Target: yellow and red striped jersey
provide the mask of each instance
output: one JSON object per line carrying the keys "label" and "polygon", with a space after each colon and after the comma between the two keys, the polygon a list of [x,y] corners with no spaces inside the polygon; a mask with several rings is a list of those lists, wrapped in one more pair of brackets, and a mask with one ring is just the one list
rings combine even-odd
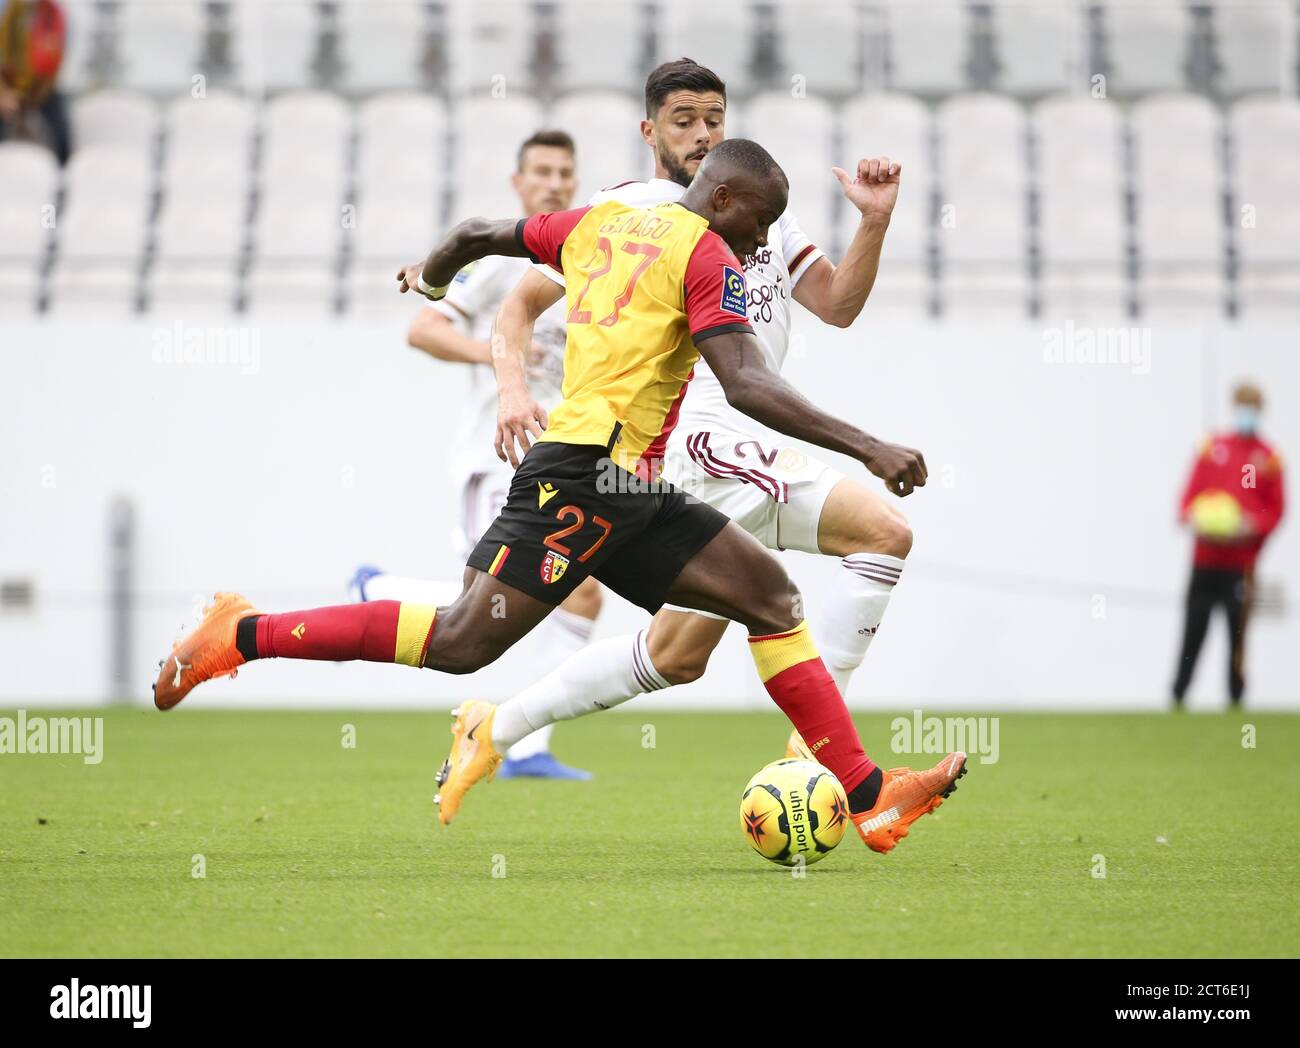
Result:
{"label": "yellow and red striped jersey", "polygon": [[660,456],[699,354],[695,343],[726,331],[750,331],[743,266],[704,218],[673,202],[643,209],[611,200],[590,207],[533,216],[518,223],[517,236],[534,260],[548,263],[565,275],[567,337],[564,364],[563,401],[550,414],[543,440],[606,447],[615,463],[633,472],[642,456]]}

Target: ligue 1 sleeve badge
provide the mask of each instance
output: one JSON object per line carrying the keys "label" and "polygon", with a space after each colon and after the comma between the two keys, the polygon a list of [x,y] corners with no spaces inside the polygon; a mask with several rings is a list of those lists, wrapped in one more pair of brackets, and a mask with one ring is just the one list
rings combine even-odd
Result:
{"label": "ligue 1 sleeve badge", "polygon": [[556,582],[563,577],[570,563],[568,558],[554,551],[548,551],[540,564],[540,576],[544,584],[550,584]]}

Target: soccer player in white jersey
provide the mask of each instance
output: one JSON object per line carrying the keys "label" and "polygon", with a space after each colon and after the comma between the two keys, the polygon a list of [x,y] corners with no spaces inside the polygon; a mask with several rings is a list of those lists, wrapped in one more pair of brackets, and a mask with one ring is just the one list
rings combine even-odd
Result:
{"label": "soccer player in white jersey", "polygon": [[[666,452],[663,475],[728,515],[773,549],[793,549],[839,557],[842,567],[825,604],[814,617],[816,642],[827,666],[843,693],[877,631],[913,540],[906,519],[885,499],[730,409],[720,385],[701,360],[687,389]],[[841,262],[836,266],[806,237],[788,211],[772,229],[767,245],[745,261],[750,321],[771,367],[780,368],[789,347],[791,298],[826,323],[846,328],[859,316],[872,286],[899,186],[901,166],[883,157],[859,162],[853,175],[832,168],[846,198],[862,216]],[[665,606],[644,632],[594,643],[497,709],[492,742],[499,749],[543,725],[612,707],[636,695],[700,678],[728,623],[704,613]],[[725,137],[725,86],[714,73],[685,58],[654,69],[646,82],[646,113],[640,130],[656,161],[654,180],[622,184],[596,194],[646,206],[680,198],[706,153]],[[505,299],[497,319],[498,332],[526,332],[529,323],[563,296],[558,279],[538,266]],[[498,454],[517,461],[516,442],[525,451],[544,425],[544,414],[523,387],[501,389]],[[802,739],[792,733],[789,752],[812,756]],[[896,497],[910,494],[910,485],[891,491]]]}
{"label": "soccer player in white jersey", "polygon": [[[500,303],[530,266],[527,259],[490,255],[460,272],[444,299],[420,310],[410,325],[408,342],[437,359],[472,365],[474,386],[451,467],[463,490],[459,528],[463,555],[467,555],[504,506],[514,471],[492,452],[491,436],[497,421],[497,391],[491,368],[490,329]],[[575,148],[571,135],[559,130],[542,130],[521,144],[512,184],[526,216],[569,209],[576,191]],[[549,659],[561,662],[588,643],[601,607],[601,588],[594,578],[585,580],[537,630]],[[557,304],[540,316],[533,332],[528,382],[531,395],[548,409],[560,402],[566,334],[563,304]],[[358,600],[406,600],[445,606],[461,592],[461,583],[430,581],[388,574],[366,565],[358,570],[351,585]],[[551,724],[516,741],[506,753],[497,777],[590,778],[590,773],[562,765],[549,750]]]}

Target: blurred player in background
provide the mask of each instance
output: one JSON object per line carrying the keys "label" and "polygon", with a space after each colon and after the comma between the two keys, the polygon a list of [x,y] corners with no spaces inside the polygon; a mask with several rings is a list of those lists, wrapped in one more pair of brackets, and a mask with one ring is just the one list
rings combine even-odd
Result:
{"label": "blurred player in background", "polygon": [[[771,550],[794,549],[841,558],[841,569],[815,627],[818,648],[842,693],[879,627],[913,539],[905,517],[880,496],[735,411],[706,361],[701,360],[686,391],[664,460],[664,477],[732,518]],[[875,279],[884,238],[899,190],[901,166],[884,157],[859,161],[853,174],[833,168],[845,196],[862,215],[857,229],[838,266],[812,243],[788,209],[773,226],[767,244],[744,260],[748,318],[769,368],[780,370],[789,350],[792,298],[827,324],[846,328],[860,315]],[[645,632],[595,643],[514,698],[528,724],[539,726],[605,709],[643,693],[699,679],[728,624],[724,618],[665,605]],[[714,72],[686,58],[660,65],[645,84],[646,117],[640,131],[655,160],[655,179],[626,183],[598,193],[592,203],[609,199],[644,207],[681,199],[705,156],[725,138],[726,87]],[[511,319],[562,296],[562,277],[538,267],[507,297],[499,323],[509,338]],[[540,431],[533,408],[502,393],[502,414],[510,457],[516,439],[525,450]],[[808,754],[797,734],[791,736],[790,753]]]}
{"label": "blurred player in background", "polygon": [[[438,359],[473,366],[474,385],[454,459],[453,471],[462,492],[458,551],[466,557],[506,502],[514,471],[492,452],[492,438],[497,418],[497,395],[491,367],[490,329],[501,300],[529,268],[528,259],[489,255],[461,271],[445,298],[420,311],[409,328],[408,343]],[[520,145],[513,183],[525,217],[570,208],[576,188],[576,150],[572,138],[561,130],[541,130]],[[601,589],[594,578],[586,579],[539,628],[539,640],[547,656],[561,663],[588,643],[601,607]],[[549,411],[561,400],[566,332],[563,305],[558,303],[541,317],[534,329],[527,376],[530,393]],[[352,581],[356,600],[401,600],[439,605],[451,603],[461,592],[461,582],[433,582],[387,574],[369,566],[360,568]],[[562,765],[550,751],[551,724],[511,745],[498,773],[500,777],[591,779],[590,773]]]}
{"label": "blurred player in background", "polygon": [[1191,578],[1187,594],[1184,634],[1173,690],[1174,707],[1181,708],[1215,605],[1223,605],[1230,631],[1229,690],[1232,706],[1240,706],[1245,687],[1244,654],[1245,632],[1251,606],[1255,563],[1265,541],[1281,520],[1284,506],[1283,471],[1279,455],[1257,434],[1264,399],[1258,387],[1244,382],[1233,391],[1233,429],[1206,439],[1182,495],[1180,514],[1196,533]]}

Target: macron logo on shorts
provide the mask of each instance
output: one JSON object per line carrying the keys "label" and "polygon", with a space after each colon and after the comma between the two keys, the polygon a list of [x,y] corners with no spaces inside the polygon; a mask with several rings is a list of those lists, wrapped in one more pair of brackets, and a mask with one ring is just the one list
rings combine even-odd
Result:
{"label": "macron logo on shorts", "polygon": [[746,287],[743,275],[735,269],[729,266],[724,266],[723,273],[723,288],[721,297],[720,308],[724,311],[733,313],[743,318],[747,317],[746,294]]}

